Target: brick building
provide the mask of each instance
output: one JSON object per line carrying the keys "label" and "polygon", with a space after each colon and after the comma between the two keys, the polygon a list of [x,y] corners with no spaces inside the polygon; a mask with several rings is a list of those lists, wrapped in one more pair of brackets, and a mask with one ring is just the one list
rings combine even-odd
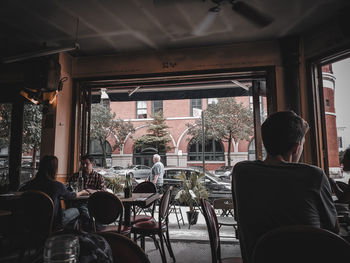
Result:
{"label": "brick building", "polygon": [[[170,145],[173,148],[162,157],[162,161],[168,166],[202,166],[202,158],[201,143],[197,144],[190,144],[191,139],[187,133],[188,129],[187,123],[193,123],[201,117],[196,114],[196,109],[200,109],[205,110],[210,103],[216,103],[218,99],[212,98],[201,98],[199,99],[167,100],[145,101],[110,102],[111,112],[115,112],[117,117],[132,123],[136,131],[132,135],[132,139],[128,136],[122,149],[114,151],[111,155],[111,162],[112,166],[118,165],[125,166],[132,164],[142,164],[152,166],[152,155],[157,153],[156,149],[150,148],[138,152],[134,150],[134,140],[147,132],[147,124],[152,120],[151,116],[155,111],[162,110],[168,126],[169,136],[171,140]],[[214,170],[228,163],[227,157],[228,145],[227,141],[212,141],[207,144],[205,149],[206,169],[210,170]],[[251,142],[247,141],[233,142],[231,148],[231,166],[237,162],[248,159],[248,148]],[[243,97],[236,97],[236,102],[241,102],[248,108],[252,102],[248,95]]]}
{"label": "brick building", "polygon": [[328,157],[329,169],[330,175],[337,175],[340,173],[339,154],[338,139],[336,119],[335,98],[335,77],[333,73],[332,65],[330,64],[322,67],[323,87],[324,106],[326,127],[327,133],[327,141]]}

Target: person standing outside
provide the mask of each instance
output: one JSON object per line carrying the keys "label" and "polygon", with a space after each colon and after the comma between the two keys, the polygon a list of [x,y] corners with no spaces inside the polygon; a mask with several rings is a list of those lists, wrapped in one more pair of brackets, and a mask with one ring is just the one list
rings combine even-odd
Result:
{"label": "person standing outside", "polygon": [[[90,194],[91,194],[97,191],[106,191],[105,180],[104,182],[104,177],[93,169],[95,162],[93,156],[89,155],[84,155],[81,159],[81,165],[83,181],[84,183],[83,188]],[[80,219],[83,230],[88,231],[92,231],[92,222],[88,210],[87,200],[80,200],[73,205],[79,209],[80,215]],[[77,183],[79,179],[79,172],[74,174],[67,179],[69,184],[73,183]]]}
{"label": "person standing outside", "polygon": [[154,164],[151,169],[151,173],[149,181],[153,182],[156,185],[158,193],[163,193],[163,183],[164,169],[164,165],[160,162],[161,158],[160,155],[156,154],[153,156],[153,160]]}

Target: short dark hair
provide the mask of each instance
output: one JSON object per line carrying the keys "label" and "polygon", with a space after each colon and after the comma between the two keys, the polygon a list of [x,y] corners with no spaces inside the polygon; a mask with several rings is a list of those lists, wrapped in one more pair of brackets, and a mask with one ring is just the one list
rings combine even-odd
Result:
{"label": "short dark hair", "polygon": [[272,155],[283,155],[287,153],[296,143],[300,143],[308,130],[309,126],[302,118],[292,111],[281,111],[271,114],[265,121],[261,127],[262,137],[263,143],[267,152]]}
{"label": "short dark hair", "polygon": [[91,163],[95,163],[95,160],[93,156],[89,154],[85,154],[87,155],[83,155],[81,158],[81,161],[87,160],[87,158],[90,162]]}

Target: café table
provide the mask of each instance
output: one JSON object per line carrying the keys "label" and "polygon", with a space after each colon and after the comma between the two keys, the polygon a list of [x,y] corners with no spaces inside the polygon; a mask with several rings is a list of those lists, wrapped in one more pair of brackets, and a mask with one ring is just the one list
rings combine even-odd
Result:
{"label": "caf\u00e9 table", "polygon": [[131,198],[125,198],[118,196],[122,202],[124,206],[125,213],[124,218],[124,223],[127,227],[131,225],[131,207],[134,205],[143,207],[149,205],[153,202],[159,199],[160,197],[159,193],[133,193]]}
{"label": "caf\u00e9 table", "polygon": [[[131,198],[125,198],[124,199],[123,194],[116,194],[118,197],[122,202],[124,206],[124,223],[127,227],[131,225],[131,208],[133,205],[142,206],[146,206],[159,199],[161,196],[157,193],[133,193]],[[13,192],[5,194],[0,194],[0,202],[1,204],[1,200],[6,201],[16,200],[19,199],[23,192]],[[89,196],[90,195],[85,195],[87,196],[81,196],[76,200],[88,200]],[[6,208],[0,207],[2,209],[8,210],[7,206]]]}
{"label": "caf\u00e9 table", "polygon": [[[131,198],[125,198],[124,199],[123,194],[116,194],[116,196],[120,199],[123,204],[124,208],[124,225],[129,226],[131,225],[131,208],[133,205],[142,206],[147,206],[160,198],[160,194],[158,193],[133,193]],[[84,196],[80,196],[77,200],[86,200],[89,198],[89,194]]]}

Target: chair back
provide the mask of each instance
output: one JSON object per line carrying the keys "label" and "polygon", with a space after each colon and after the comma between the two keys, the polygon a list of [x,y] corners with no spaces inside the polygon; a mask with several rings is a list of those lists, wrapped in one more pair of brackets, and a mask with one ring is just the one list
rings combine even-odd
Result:
{"label": "chair back", "polygon": [[253,254],[253,263],[266,263],[264,262],[275,263],[279,262],[290,263],[294,262],[303,263],[312,262],[323,263],[330,262],[335,263],[346,262],[350,262],[350,244],[339,236],[327,230],[322,229],[310,226],[303,226],[297,225],[295,226],[289,226],[278,228],[267,233],[260,238],[255,247]]}
{"label": "chair back", "polygon": [[159,224],[166,223],[167,223],[170,209],[170,200],[171,192],[173,188],[171,185],[165,192],[162,197],[160,201],[159,208]]}
{"label": "chair back", "polygon": [[148,263],[150,262],[147,255],[145,253],[137,244],[127,237],[116,233],[108,232],[101,232],[97,234],[105,238],[111,248],[113,257],[113,262],[124,263],[131,263],[129,262],[138,263]]}
{"label": "chair back", "polygon": [[233,200],[230,198],[219,198],[214,200],[213,205],[214,209],[221,209],[222,211],[222,215],[225,216],[233,216],[233,207],[234,209]]}
{"label": "chair back", "polygon": [[221,258],[221,251],[219,234],[219,230],[218,223],[214,208],[211,205],[207,200],[201,199],[200,201],[202,210],[206,223],[208,231],[211,249],[212,261],[213,263],[217,263]]}
{"label": "chair back", "polygon": [[39,191],[33,190],[29,190],[24,192],[19,200],[18,207],[15,212],[16,228],[16,232],[23,234],[29,237],[34,241],[34,239],[39,242],[44,241],[47,237],[51,235],[53,222],[54,210],[54,205],[52,200],[46,193]]}
{"label": "chair back", "polygon": [[[136,193],[155,193],[157,192],[157,188],[156,188],[155,184],[149,181],[146,181],[139,184],[135,187],[133,192]],[[153,203],[150,204],[146,206],[141,207],[143,208],[147,208],[155,204]]]}
{"label": "chair back", "polygon": [[101,224],[108,224],[115,223],[119,218],[119,222],[118,233],[121,229],[121,220],[123,217],[123,205],[119,198],[115,195],[111,193],[107,192],[100,191],[94,193],[89,197],[88,202],[88,208],[90,216],[97,222]]}
{"label": "chair back", "polygon": [[344,191],[345,189],[349,187],[350,186],[346,183],[341,181],[336,181],[336,183],[340,189]]}

